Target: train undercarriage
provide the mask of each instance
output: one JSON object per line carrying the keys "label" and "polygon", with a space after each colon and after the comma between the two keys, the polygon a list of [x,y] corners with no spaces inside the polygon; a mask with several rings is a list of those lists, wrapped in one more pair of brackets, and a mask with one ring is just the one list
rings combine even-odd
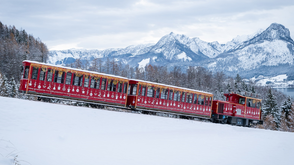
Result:
{"label": "train undercarriage", "polygon": [[165,117],[181,119],[194,120],[208,122],[216,123],[233,125],[246,127],[250,127],[255,126],[258,124],[262,124],[262,121],[251,120],[249,119],[230,116],[221,115],[217,114],[212,114],[211,118],[200,116],[185,114],[173,113],[173,112],[154,109],[138,108],[131,107],[127,106],[127,107],[122,106],[113,104],[98,102],[97,102],[86,100],[68,98],[42,95],[36,94],[25,94],[25,95],[36,98],[34,100],[38,101],[54,103],[57,103],[75,106],[83,106],[91,108],[103,109],[113,111],[115,111],[133,113],[149,115]]}

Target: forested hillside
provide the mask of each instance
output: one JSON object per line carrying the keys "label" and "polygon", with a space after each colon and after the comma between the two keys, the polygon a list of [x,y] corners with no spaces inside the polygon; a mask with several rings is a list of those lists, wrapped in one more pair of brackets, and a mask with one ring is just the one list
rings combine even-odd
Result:
{"label": "forested hillside", "polygon": [[13,26],[9,26],[5,25],[0,22],[0,71],[4,76],[10,80],[13,76],[18,83],[20,76],[21,64],[23,60],[32,60],[42,62],[46,62],[48,54],[48,50],[46,45],[38,38],[34,38],[33,35],[29,34],[23,29],[18,29]]}

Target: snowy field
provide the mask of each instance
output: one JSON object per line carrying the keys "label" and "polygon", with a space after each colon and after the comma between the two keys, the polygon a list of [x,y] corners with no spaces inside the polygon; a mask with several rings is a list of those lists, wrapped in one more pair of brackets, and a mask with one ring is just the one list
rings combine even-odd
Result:
{"label": "snowy field", "polygon": [[139,165],[229,165],[233,164],[244,165],[284,165],[293,164],[294,142],[294,134],[290,133],[256,129],[186,120],[119,112],[54,104],[9,98],[0,97],[0,165],[11,165],[16,154],[18,156],[16,160],[22,165]]}

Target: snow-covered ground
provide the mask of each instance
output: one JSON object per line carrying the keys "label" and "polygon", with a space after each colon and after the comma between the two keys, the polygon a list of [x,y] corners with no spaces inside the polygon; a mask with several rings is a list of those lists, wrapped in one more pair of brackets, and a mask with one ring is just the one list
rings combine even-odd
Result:
{"label": "snow-covered ground", "polygon": [[17,154],[17,159],[21,165],[99,165],[193,165],[197,164],[202,165],[225,165],[236,164],[241,165],[256,164],[268,165],[289,164],[293,164],[294,134],[290,133],[256,129],[194,121],[161,117],[103,110],[54,104],[32,101],[0,97],[0,165],[10,165]]}
{"label": "snow-covered ground", "polygon": [[273,76],[275,77],[270,77],[259,75],[261,76],[251,78],[250,80],[254,82],[256,82],[257,85],[264,86],[271,86],[277,88],[286,88],[290,86],[290,85],[294,85],[294,81],[287,81],[287,77],[289,77],[285,74],[281,74],[283,75]]}

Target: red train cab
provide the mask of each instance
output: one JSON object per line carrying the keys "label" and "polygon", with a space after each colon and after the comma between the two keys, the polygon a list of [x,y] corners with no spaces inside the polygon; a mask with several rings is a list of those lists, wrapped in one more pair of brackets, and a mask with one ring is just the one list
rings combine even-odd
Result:
{"label": "red train cab", "polygon": [[151,82],[139,80],[134,80],[129,80],[128,99],[127,106],[136,109],[150,109],[158,111],[165,111],[182,114],[194,116],[198,116],[208,118],[210,118],[211,114],[211,110],[213,97],[213,94],[201,91],[184,88],[162,84]]}
{"label": "red train cab", "polygon": [[218,100],[213,101],[212,114],[213,112],[212,118],[214,121],[219,122],[233,124],[245,126],[249,126],[253,123],[263,122],[261,120],[261,102],[262,100],[257,98],[251,97],[248,96],[253,94],[247,92],[242,95],[234,93],[227,94],[223,94],[226,96],[226,101],[222,101]]}
{"label": "red train cab", "polygon": [[24,69],[22,78],[20,82],[20,86],[19,90],[27,93],[45,96],[51,96],[56,97],[91,101],[109,104],[121,105],[125,106],[127,99],[127,93],[128,79],[123,77],[116,76],[95,72],[87,71],[59,66],[52,65],[30,61],[24,61],[23,63]]}

